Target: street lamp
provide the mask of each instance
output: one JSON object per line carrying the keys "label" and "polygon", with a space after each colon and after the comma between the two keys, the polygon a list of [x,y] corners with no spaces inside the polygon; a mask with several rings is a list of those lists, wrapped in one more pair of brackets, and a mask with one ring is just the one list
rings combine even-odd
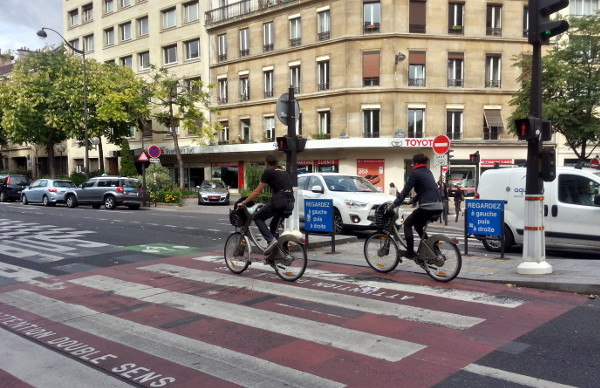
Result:
{"label": "street lamp", "polygon": [[98,150],[98,169],[100,169],[101,162],[100,159],[101,158],[100,151],[97,146],[100,144],[100,138],[99,138],[96,136],[95,136],[91,138],[90,141],[94,147],[95,150]]}
{"label": "street lamp", "polygon": [[59,162],[60,171],[61,175],[63,173],[62,162],[62,157],[63,153],[66,149],[66,145],[62,143],[59,143],[54,145],[55,150],[59,152],[60,154],[60,164]]}
{"label": "street lamp", "polygon": [[88,121],[87,98],[87,86],[86,67],[85,50],[81,50],[76,48],[71,44],[57,31],[51,28],[44,27],[36,33],[40,38],[46,38],[47,36],[46,30],[52,31],[59,35],[63,40],[66,45],[74,52],[82,55],[83,61],[83,95],[84,117],[84,142],[85,146],[84,169],[85,176],[86,180],[89,179],[89,163],[88,140]]}

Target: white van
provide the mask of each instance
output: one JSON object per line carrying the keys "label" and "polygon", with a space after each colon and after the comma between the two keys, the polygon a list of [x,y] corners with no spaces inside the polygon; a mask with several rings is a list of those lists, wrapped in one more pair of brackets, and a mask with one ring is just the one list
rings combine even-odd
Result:
{"label": "white van", "polygon": [[[600,249],[600,171],[588,168],[558,167],[556,180],[549,182],[544,182],[543,222],[545,230],[546,247],[557,248]],[[525,206],[526,168],[499,168],[485,171],[481,176],[478,189],[478,195],[480,199],[505,201],[504,219],[505,225],[505,251],[513,245],[523,243],[523,235]],[[499,240],[491,240],[482,239],[484,246],[491,251],[500,251],[501,245]]]}

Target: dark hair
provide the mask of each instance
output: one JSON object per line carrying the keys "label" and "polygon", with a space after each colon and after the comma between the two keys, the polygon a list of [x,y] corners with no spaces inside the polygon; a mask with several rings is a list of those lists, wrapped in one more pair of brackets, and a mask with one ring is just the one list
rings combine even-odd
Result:
{"label": "dark hair", "polygon": [[395,187],[395,185],[392,181],[390,184],[390,187]]}
{"label": "dark hair", "polygon": [[429,160],[427,156],[421,153],[419,154],[415,154],[412,159],[414,164],[427,164],[428,160]]}
{"label": "dark hair", "polygon": [[272,154],[270,154],[266,156],[265,161],[267,165],[272,167],[278,165],[278,160],[276,156]]}

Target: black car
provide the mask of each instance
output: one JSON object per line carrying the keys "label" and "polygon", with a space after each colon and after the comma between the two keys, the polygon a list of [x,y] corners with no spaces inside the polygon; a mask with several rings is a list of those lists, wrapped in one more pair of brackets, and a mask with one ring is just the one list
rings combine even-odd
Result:
{"label": "black car", "polygon": [[16,201],[21,199],[21,194],[23,189],[31,184],[32,180],[29,176],[20,174],[2,174],[0,177],[0,202],[12,201]]}

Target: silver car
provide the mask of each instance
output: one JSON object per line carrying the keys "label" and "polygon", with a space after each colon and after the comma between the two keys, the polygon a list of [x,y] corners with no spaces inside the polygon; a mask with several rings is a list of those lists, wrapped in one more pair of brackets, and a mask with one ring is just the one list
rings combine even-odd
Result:
{"label": "silver car", "polygon": [[217,180],[206,180],[197,188],[198,192],[198,205],[211,204],[216,204],[229,205],[230,201],[230,195],[229,188],[223,181]]}
{"label": "silver car", "polygon": [[41,203],[45,206],[53,206],[59,203],[65,203],[65,195],[66,191],[76,187],[73,181],[61,179],[39,179],[31,184],[31,185],[22,190],[21,201],[24,205],[31,203]]}

